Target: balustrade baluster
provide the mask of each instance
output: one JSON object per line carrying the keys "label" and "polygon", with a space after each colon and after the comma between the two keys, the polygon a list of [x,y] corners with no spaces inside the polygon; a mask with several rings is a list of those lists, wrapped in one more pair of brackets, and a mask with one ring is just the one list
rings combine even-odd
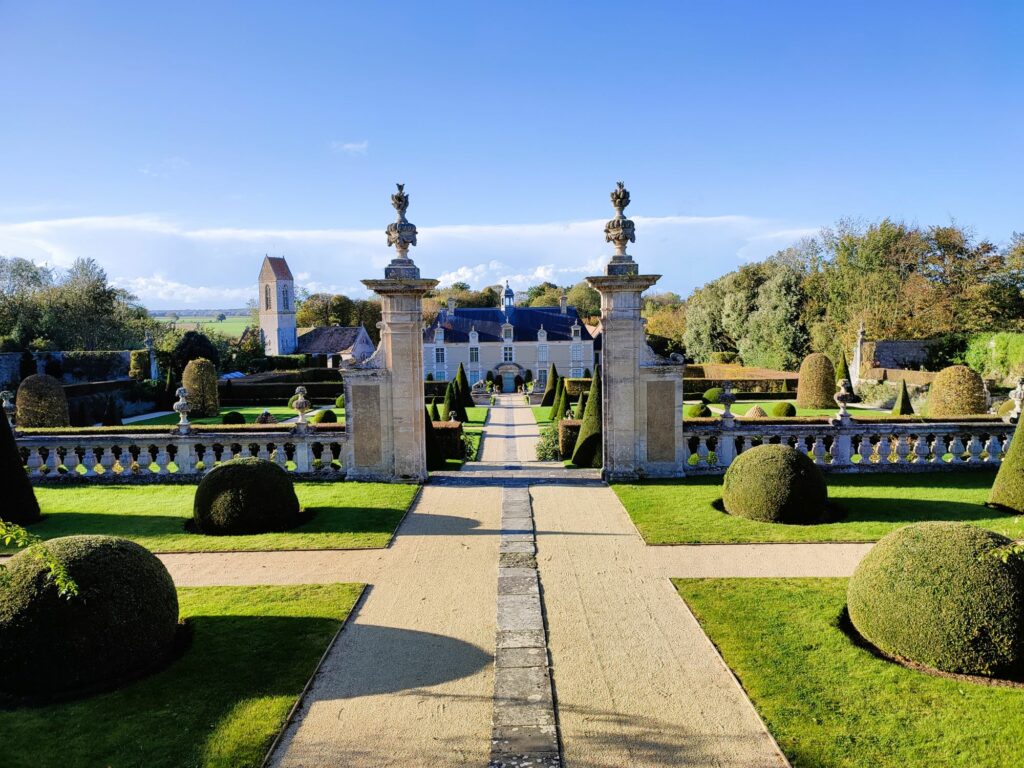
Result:
{"label": "balustrade baluster", "polygon": [[890,463],[892,450],[889,434],[881,434],[877,445],[878,463],[884,465]]}
{"label": "balustrade baluster", "polygon": [[966,459],[967,463],[981,463],[981,456],[983,449],[983,445],[977,434],[972,433],[967,446],[967,451],[968,455]]}
{"label": "balustrade baluster", "polygon": [[64,464],[68,471],[68,475],[75,475],[77,474],[76,470],[80,463],[78,457],[77,450],[77,446],[72,445],[67,448],[64,459]]}
{"label": "balustrade baluster", "polygon": [[956,464],[962,462],[965,449],[959,434],[955,434],[949,449],[949,452],[953,454],[952,463]]}
{"label": "balustrade baluster", "polygon": [[1002,447],[998,437],[995,433],[990,434],[985,446],[985,450],[988,455],[986,459],[986,463],[999,464],[1002,458],[1000,453]]}
{"label": "balustrade baluster", "polygon": [[913,460],[915,464],[924,464],[928,462],[928,455],[930,451],[926,434],[922,433],[918,434],[913,444]]}
{"label": "balustrade baluster", "polygon": [[170,459],[166,444],[161,443],[157,448],[155,461],[157,466],[157,470],[156,474],[162,475],[166,475],[170,473],[169,467]]}

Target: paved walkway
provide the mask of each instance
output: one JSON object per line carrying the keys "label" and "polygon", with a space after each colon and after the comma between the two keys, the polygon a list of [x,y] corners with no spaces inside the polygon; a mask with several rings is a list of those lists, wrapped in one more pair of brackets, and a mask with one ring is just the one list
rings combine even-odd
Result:
{"label": "paved walkway", "polygon": [[[789,544],[650,547],[644,545],[613,491],[602,483],[596,471],[571,470],[533,460],[538,428],[521,396],[501,396],[485,427],[480,462],[467,464],[461,472],[435,474],[400,528],[392,547],[383,550],[199,554],[173,554],[161,556],[179,585],[356,582],[371,585],[332,649],[271,760],[273,767],[310,768],[333,766],[485,766],[492,757],[492,723],[496,746],[507,734],[508,713],[527,700],[507,682],[526,679],[556,720],[555,742],[548,727],[529,732],[540,741],[534,765],[558,765],[550,750],[556,743],[568,768],[636,766],[785,766],[785,762],[742,690],[669,582],[671,576],[848,576],[870,544]],[[545,627],[526,647],[501,645],[517,621]],[[529,564],[509,563],[522,554],[539,568],[540,590],[530,584]],[[554,696],[544,699],[543,679],[554,685]],[[537,616],[518,615],[519,606]]]}

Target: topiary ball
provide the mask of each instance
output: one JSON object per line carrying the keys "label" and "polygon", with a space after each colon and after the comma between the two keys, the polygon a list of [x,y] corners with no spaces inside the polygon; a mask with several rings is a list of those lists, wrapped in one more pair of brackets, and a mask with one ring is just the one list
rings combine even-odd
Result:
{"label": "topiary ball", "polygon": [[702,397],[702,401],[707,404],[718,404],[723,393],[723,389],[719,387],[714,387],[705,391]]}
{"label": "topiary ball", "polygon": [[725,474],[723,485],[723,504],[728,513],[757,521],[794,524],[810,524],[818,521],[825,511],[828,499],[826,483],[820,470],[807,455],[788,446],[769,444],[748,449],[734,459]]}
{"label": "topiary ball", "polygon": [[125,539],[102,536],[73,536],[49,540],[45,546],[78,587],[77,596],[61,597],[47,565],[30,550],[21,551],[7,564],[7,580],[0,583],[0,655],[5,669],[0,677],[0,693],[12,697],[43,697],[97,687],[107,687],[139,676],[166,661],[174,647],[178,623],[178,599],[172,579],[158,558],[141,546]]}
{"label": "topiary ball", "polygon": [[704,403],[698,403],[685,406],[684,411],[684,416],[687,418],[707,418],[713,415],[711,410]]}
{"label": "topiary ball", "polygon": [[979,374],[966,366],[955,365],[943,369],[937,374],[930,387],[927,405],[927,417],[932,418],[985,413],[988,407],[984,384]]}
{"label": "topiary ball", "polygon": [[771,409],[771,416],[778,418],[789,418],[794,417],[798,414],[796,408],[791,402],[780,402],[773,405]]}
{"label": "topiary ball", "polygon": [[748,418],[763,418],[767,417],[766,411],[759,405],[755,405],[748,410],[745,415]]}
{"label": "topiary ball", "polygon": [[244,416],[240,413],[236,411],[229,411],[222,416],[222,425],[232,425],[245,424],[246,422]]}
{"label": "topiary ball", "polygon": [[834,367],[830,359],[822,353],[812,353],[805,358],[800,366],[796,403],[799,408],[830,408],[836,405],[834,398],[836,391],[836,375]]}
{"label": "topiary ball", "polygon": [[287,530],[301,523],[303,519],[292,480],[285,469],[270,461],[256,458],[233,459],[215,467],[199,484],[194,498],[193,519],[197,532],[210,535],[251,534]]}
{"label": "topiary ball", "polygon": [[317,411],[311,419],[314,424],[333,424],[338,422],[337,417],[333,410],[329,409]]}
{"label": "topiary ball", "polygon": [[37,374],[26,377],[21,383],[16,394],[16,425],[20,428],[66,427],[70,425],[68,404],[64,389],[60,382],[53,377],[45,374]]}
{"label": "topiary ball", "polygon": [[1002,677],[1019,675],[1024,669],[1024,559],[1011,555],[1004,563],[995,551],[1012,543],[1007,537],[968,524],[949,522],[927,522],[905,526],[883,537],[858,565],[848,585],[848,609],[850,620],[861,636],[885,653],[945,672]]}

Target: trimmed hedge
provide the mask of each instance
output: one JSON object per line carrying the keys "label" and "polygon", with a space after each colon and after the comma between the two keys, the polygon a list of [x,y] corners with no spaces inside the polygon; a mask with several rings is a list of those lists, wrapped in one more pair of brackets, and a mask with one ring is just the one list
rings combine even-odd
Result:
{"label": "trimmed hedge", "polygon": [[464,460],[466,456],[465,444],[463,438],[463,426],[461,422],[443,421],[437,421],[432,424],[436,441],[442,457],[446,459],[453,459]]}
{"label": "trimmed hedge", "polygon": [[190,417],[214,417],[218,415],[220,406],[219,401],[216,367],[212,361],[204,358],[197,358],[188,362],[184,369],[182,376],[182,386],[188,390],[187,398],[190,408]]}
{"label": "trimmed hedge", "polygon": [[[61,353],[61,366],[63,373],[67,374],[80,381],[92,381],[111,380],[128,377],[130,369],[130,354],[124,351],[68,351]],[[148,356],[145,368],[148,372]]]}
{"label": "trimmed hedge", "polygon": [[441,450],[429,412],[425,409],[424,413],[425,425],[425,449],[427,468],[428,471],[438,471],[446,469],[446,462]]}
{"label": "trimmed hedge", "polygon": [[174,583],[159,558],[132,541],[106,536],[72,536],[50,540],[44,545],[77,585],[78,594],[69,598],[60,596],[46,563],[29,549],[18,553],[7,566],[7,579],[0,583],[0,656],[5,666],[0,679],[0,692],[12,697],[43,697],[111,686],[138,677],[165,662],[175,647],[178,624],[178,602]]}
{"label": "trimmed hedge", "polygon": [[771,410],[771,415],[776,418],[791,418],[797,415],[796,407],[791,402],[780,402],[772,405]]}
{"label": "trimmed hedge", "polygon": [[14,524],[25,525],[37,522],[40,518],[40,509],[7,418],[5,414],[0,413],[0,486],[3,490],[3,502],[0,506],[0,519]]}
{"label": "trimmed hedge", "polygon": [[460,362],[454,381],[460,404],[463,409],[475,406],[475,404],[473,400],[471,386],[469,382],[462,363]]}
{"label": "trimmed hedge", "polygon": [[563,459],[567,459],[571,457],[574,452],[575,448],[580,432],[582,421],[575,419],[563,419],[558,422],[558,437],[559,453]]}
{"label": "trimmed hedge", "polygon": [[336,398],[334,403],[335,407],[343,409],[345,408],[345,397],[343,393]]}
{"label": "trimmed hedge", "polygon": [[703,393],[702,400],[705,404],[719,404],[721,396],[724,390],[719,387],[714,387],[707,390]]}
{"label": "trimmed hedge", "polygon": [[197,532],[210,535],[242,535],[289,530],[304,521],[292,480],[285,469],[270,461],[256,458],[232,459],[217,466],[201,480],[195,494],[193,509],[193,520]]}
{"label": "trimmed hedge", "polygon": [[334,424],[338,423],[338,419],[334,411],[330,409],[320,410],[315,412],[311,419],[312,423],[317,425],[324,424]]}
{"label": "trimmed hedge", "polygon": [[709,362],[713,364],[732,364],[737,362],[738,358],[738,353],[734,352],[712,352],[709,356]]}
{"label": "trimmed hedge", "polygon": [[986,395],[983,382],[979,374],[966,366],[955,365],[942,369],[935,378],[929,391],[927,407],[929,418],[938,418],[961,415],[986,413],[987,409]]}
{"label": "trimmed hedge", "polygon": [[797,406],[803,408],[830,408],[835,406],[836,382],[836,372],[830,359],[822,353],[813,353],[805,358],[800,367],[796,401]]}
{"label": "trimmed hedge", "polygon": [[571,400],[575,402],[582,393],[589,392],[591,385],[591,378],[569,378],[567,377],[563,379],[565,389],[566,389]]}
{"label": "trimmed hedge", "polygon": [[144,380],[149,379],[150,370],[149,359],[149,353],[147,349],[131,350],[129,358],[129,368],[128,375],[132,378],[138,380]]}
{"label": "trimmed hedge", "polygon": [[577,467],[592,468],[599,468],[603,466],[601,385],[599,373],[591,379],[591,388],[586,397],[586,404],[579,433],[572,456],[572,461]]}
{"label": "trimmed hedge", "polygon": [[703,403],[684,406],[684,418],[708,418],[713,416],[713,412]]}
{"label": "trimmed hedge", "polygon": [[559,410],[560,408],[564,390],[564,379],[560,378],[557,381],[552,401],[548,414],[549,421],[556,421],[564,415],[564,411]]}
{"label": "trimmed hedge", "polygon": [[560,379],[557,372],[556,366],[552,363],[549,368],[548,374],[542,400],[540,406],[550,408],[554,402],[555,392]]}
{"label": "trimmed hedge", "polygon": [[67,427],[70,423],[67,399],[62,385],[54,378],[45,374],[35,374],[23,379],[16,393],[16,423],[18,428]]}
{"label": "trimmed hedge", "polygon": [[820,520],[826,509],[828,499],[826,483],[820,470],[806,454],[786,445],[766,444],[749,449],[737,456],[726,471],[723,483],[723,501],[726,511],[733,515],[763,522],[794,524],[810,524]]}
{"label": "trimmed hedge", "polygon": [[885,653],[946,672],[1002,677],[1024,673],[1024,559],[1011,555],[1004,561],[999,552],[1013,542],[1004,536],[965,523],[947,522],[925,522],[902,527],[882,538],[858,565],[848,585],[848,608],[850,620],[861,636]]}
{"label": "trimmed hedge", "polygon": [[238,425],[247,423],[244,417],[241,413],[235,411],[229,411],[222,416],[222,425]]}

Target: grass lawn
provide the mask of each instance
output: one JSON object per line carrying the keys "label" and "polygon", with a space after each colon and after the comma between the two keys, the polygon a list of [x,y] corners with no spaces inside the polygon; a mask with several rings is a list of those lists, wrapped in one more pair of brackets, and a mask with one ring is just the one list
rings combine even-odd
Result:
{"label": "grass lawn", "polygon": [[973,523],[1016,539],[1024,536],[1024,517],[999,512],[983,506],[994,478],[994,473],[982,471],[954,471],[940,473],[848,475],[827,475],[829,496],[846,515],[838,521],[807,526],[764,523],[733,516],[718,510],[712,504],[721,498],[722,477],[699,477],[634,484],[615,484],[613,488],[648,544],[737,543],[795,541],[874,541],[897,527],[925,520],[952,520]]}
{"label": "grass lawn", "polygon": [[[78,485],[66,487],[36,487],[36,494],[45,518],[29,527],[32,532],[45,538],[79,534],[101,534],[127,537],[156,552],[208,551],[267,551],[271,550],[372,548],[387,546],[416,493],[416,486],[398,484],[342,482],[299,483],[295,487],[301,506],[316,513],[309,522],[287,532],[231,536],[210,536],[186,532],[184,525],[191,516],[196,485]],[[0,552],[14,550],[0,547]]]}
{"label": "grass lawn", "polygon": [[676,580],[675,585],[742,684],[794,768],[874,768],[885,765],[906,768],[964,767],[1008,768],[1019,766],[1024,752],[1024,689],[1000,688],[930,676],[881,659],[854,644],[836,624],[845,603],[847,579],[752,579]]}
{"label": "grass lawn", "polygon": [[362,584],[188,588],[179,590],[180,613],[193,627],[192,642],[182,657],[160,672],[115,691],[77,701],[41,707],[0,711],[4,768],[38,768],[45,765],[66,768],[257,768],[328,644],[362,592]]}
{"label": "grass lawn", "polygon": [[217,321],[215,315],[207,316],[181,316],[176,322],[169,317],[162,316],[155,318],[159,321],[172,323],[181,331],[199,330],[198,326],[202,326],[204,330],[215,332],[232,339],[240,337],[244,330],[251,322],[248,316],[229,316],[223,321]]}
{"label": "grass lawn", "polygon": [[[467,407],[466,410],[467,421],[463,423],[463,433],[471,446],[473,461],[478,460],[483,430],[483,425],[487,418],[489,408],[485,406]],[[447,471],[454,471],[460,469],[466,461],[455,459],[446,459]],[[443,408],[439,407],[443,413]]]}
{"label": "grass lawn", "polygon": [[552,423],[549,417],[550,407],[540,406],[532,406],[531,408],[535,420],[538,425],[546,425]]}
{"label": "grass lawn", "polygon": [[[265,410],[270,412],[279,422],[297,418],[297,412],[293,409],[283,406],[247,406],[245,407],[222,407],[216,417],[189,418],[191,423],[198,424],[220,424],[224,414],[233,411],[240,413],[245,419],[247,423],[255,423],[256,418]],[[126,426],[139,425],[173,425],[178,423],[179,419],[178,414],[168,414],[134,422]],[[344,408],[331,408],[338,418],[339,422],[343,422],[345,413]]]}

